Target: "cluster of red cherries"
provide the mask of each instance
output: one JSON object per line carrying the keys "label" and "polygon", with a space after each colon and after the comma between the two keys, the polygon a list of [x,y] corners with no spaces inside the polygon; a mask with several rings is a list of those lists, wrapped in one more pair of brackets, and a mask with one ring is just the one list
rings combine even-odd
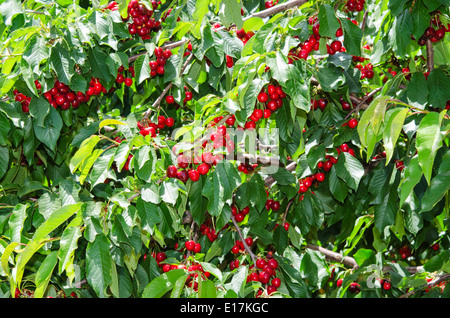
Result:
{"label": "cluster of red cherries", "polygon": [[257,96],[257,100],[264,105],[264,109],[255,108],[249,118],[251,120],[246,122],[245,127],[247,129],[255,128],[257,121],[263,118],[269,118],[275,111],[283,106],[283,100],[286,96],[286,94],[283,90],[281,86],[276,84],[270,84],[263,88]]}
{"label": "cluster of red cherries", "polygon": [[430,26],[427,28],[425,30],[421,37],[417,40],[418,45],[423,46],[426,44],[427,40],[429,40],[433,43],[435,43],[441,41],[445,36],[446,32],[450,32],[450,23],[448,24],[446,28],[438,18],[435,18],[430,21]]}
{"label": "cluster of red cherries", "polygon": [[361,74],[361,79],[366,79],[364,78],[371,79],[373,78],[375,74],[373,70],[373,65],[370,63],[364,64],[366,65],[358,64],[357,63],[356,68],[360,70]]}
{"label": "cluster of red cherries", "polygon": [[265,286],[265,288],[260,288],[256,293],[255,297],[258,298],[263,297],[264,289],[269,297],[272,293],[276,292],[281,285],[281,280],[277,275],[277,270],[279,266],[278,261],[274,258],[270,252],[269,252],[266,257],[258,257],[256,261],[256,269],[254,265],[249,266],[249,270],[251,271],[247,277],[247,283],[252,281],[259,282]]}
{"label": "cluster of red cherries", "polygon": [[232,205],[231,212],[234,218],[238,223],[242,222],[245,218],[245,216],[249,214],[250,210],[250,209],[248,206],[244,208],[241,210],[237,207]]}
{"label": "cluster of red cherries", "polygon": [[236,30],[236,35],[242,42],[245,45],[250,38],[254,35],[254,32],[252,31],[246,31],[242,28],[243,29]]}
{"label": "cluster of red cherries", "polygon": [[[245,248],[244,243],[240,240],[236,240],[234,245],[231,250],[231,253],[236,255],[245,251]],[[245,243],[248,247],[251,247],[253,244],[253,238],[249,236],[250,237],[248,237],[244,239]],[[231,266],[232,266],[230,262],[230,269],[232,270]]]}
{"label": "cluster of red cherries", "polygon": [[162,115],[161,115],[157,117],[157,123],[153,123],[148,121],[141,120],[143,121],[138,121],[137,126],[140,131],[139,132],[141,135],[145,137],[145,136],[149,135],[153,138],[156,137],[157,133],[162,129],[166,127],[172,127],[174,124],[174,118],[172,117],[166,117]]}
{"label": "cluster of red cherries", "polygon": [[[87,102],[90,98],[90,96],[95,94],[97,92],[97,88],[92,88],[92,94],[90,90],[87,91],[86,94],[82,92],[75,92],[70,89],[69,86],[63,83],[58,80],[56,80],[53,87],[42,95],[46,98],[50,105],[56,109],[59,107],[63,110],[67,110],[71,107],[75,109],[79,107],[81,103]],[[28,113],[29,111],[29,105],[32,98],[25,96],[22,92],[21,94],[16,88],[13,92],[15,97],[15,101],[21,102],[23,112]],[[38,91],[42,89],[42,86],[38,80],[35,80],[35,84]],[[101,93],[106,91],[102,85],[98,88]],[[92,79],[90,83],[94,83],[95,79]]]}
{"label": "cluster of red cherries", "polygon": [[165,65],[168,59],[172,56],[172,52],[168,49],[164,50],[164,49],[160,47],[156,47],[154,53],[156,59],[152,61],[149,62],[150,69],[150,73],[151,77],[154,77],[158,75],[164,75],[165,71]]}
{"label": "cluster of red cherries", "polygon": [[348,0],[346,3],[345,8],[347,11],[352,12],[359,12],[364,10],[365,0]]}
{"label": "cluster of red cherries", "polygon": [[152,9],[148,9],[145,5],[137,0],[131,0],[128,5],[127,12],[127,16],[121,18],[125,23],[131,19],[131,23],[128,24],[128,30],[131,35],[137,35],[143,40],[147,40],[151,38],[151,32],[160,30],[161,25],[161,21],[157,21],[153,16],[154,10],[156,10],[161,2],[151,1]]}

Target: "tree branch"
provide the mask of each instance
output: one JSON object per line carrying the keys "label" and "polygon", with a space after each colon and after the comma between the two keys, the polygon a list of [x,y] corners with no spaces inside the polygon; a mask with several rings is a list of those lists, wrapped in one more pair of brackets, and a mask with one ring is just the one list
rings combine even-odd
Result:
{"label": "tree branch", "polygon": [[343,256],[340,254],[329,250],[322,247],[307,243],[306,247],[309,249],[317,251],[325,255],[327,259],[337,262],[342,263],[345,265],[352,267],[354,269],[358,269],[359,267],[354,258],[345,256]]}
{"label": "tree branch", "polygon": [[426,42],[427,63],[427,71],[430,72],[434,69],[434,55],[433,44],[430,39],[427,39]]}
{"label": "tree branch", "polygon": [[442,282],[450,279],[450,274],[445,274],[438,277],[438,278],[424,285],[418,287],[418,288],[411,291],[407,293],[400,296],[399,298],[407,298],[415,293],[420,291],[424,289],[431,288],[437,285]]}

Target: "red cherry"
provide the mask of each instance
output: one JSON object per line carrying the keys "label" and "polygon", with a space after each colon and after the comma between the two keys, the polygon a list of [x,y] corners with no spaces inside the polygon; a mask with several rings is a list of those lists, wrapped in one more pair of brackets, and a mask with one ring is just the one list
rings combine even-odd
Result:
{"label": "red cherry", "polygon": [[256,267],[260,269],[261,269],[265,268],[263,267],[266,266],[267,262],[263,259],[262,258],[258,258],[256,261]]}
{"label": "red cherry", "polygon": [[125,77],[124,82],[127,87],[130,87],[133,83],[133,79],[131,78],[126,78]]}
{"label": "red cherry", "polygon": [[197,170],[191,169],[193,170],[189,170],[188,175],[189,173],[189,178],[194,182],[198,181],[200,176],[199,172]]}
{"label": "red cherry", "polygon": [[268,260],[268,265],[275,270],[276,269],[277,269],[279,264],[278,263],[274,258]]}
{"label": "red cherry", "polygon": [[383,284],[383,289],[387,291],[391,289],[391,283],[387,281],[386,280]]}
{"label": "red cherry", "polygon": [[169,127],[172,127],[174,124],[174,118],[170,117],[166,118],[165,124]]}
{"label": "red cherry", "polygon": [[262,284],[266,284],[269,283],[270,279],[270,274],[265,271],[261,271],[259,274],[259,280]]}
{"label": "red cherry", "polygon": [[245,217],[246,216],[242,213],[237,213],[235,216],[236,223],[237,221],[238,223],[243,221]]}
{"label": "red cherry", "polygon": [[271,206],[272,210],[274,211],[278,211],[280,207],[280,202],[278,201],[273,201],[272,205]]}
{"label": "red cherry", "polygon": [[169,95],[167,96],[166,97],[166,103],[170,104],[174,103],[175,100],[174,97],[175,96]]}
{"label": "red cherry", "polygon": [[341,145],[339,149],[343,152],[347,152],[349,151],[349,147],[348,144],[345,143]]}
{"label": "red cherry", "polygon": [[161,262],[165,260],[166,258],[166,254],[164,252],[160,252],[156,254],[156,260],[157,262]]}
{"label": "red cherry", "polygon": [[323,182],[325,179],[325,174],[321,172],[320,172],[316,174],[315,175],[315,179],[319,182]]}
{"label": "red cherry", "polygon": [[185,242],[185,248],[189,251],[193,251],[195,247],[195,242],[193,240],[189,240]]}
{"label": "red cherry", "polygon": [[277,288],[279,288],[281,285],[281,279],[279,278],[273,278],[271,282],[271,285]]}
{"label": "red cherry", "polygon": [[193,251],[195,252],[193,253],[199,253],[201,250],[201,244],[199,243],[195,243]]}
{"label": "red cherry", "polygon": [[233,254],[237,254],[241,251],[240,250],[239,246],[235,245],[234,245],[231,250],[231,251]]}
{"label": "red cherry", "polygon": [[353,129],[357,126],[358,122],[357,120],[353,118],[354,119],[350,119],[348,123],[348,126],[352,129]]}
{"label": "red cherry", "polygon": [[263,113],[263,117],[266,119],[270,117],[272,112],[270,111],[272,110],[266,109],[265,109]]}

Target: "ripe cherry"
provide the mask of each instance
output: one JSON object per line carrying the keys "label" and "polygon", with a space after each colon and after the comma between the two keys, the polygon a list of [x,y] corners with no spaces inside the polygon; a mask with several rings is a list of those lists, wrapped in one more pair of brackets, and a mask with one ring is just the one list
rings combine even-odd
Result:
{"label": "ripe cherry", "polygon": [[358,122],[357,119],[353,119],[355,118],[351,119],[350,119],[348,123],[349,128],[353,129],[357,126]]}
{"label": "ripe cherry", "polygon": [[195,247],[195,242],[193,240],[189,240],[185,242],[185,248],[189,251],[193,251]]}
{"label": "ripe cherry", "polygon": [[176,178],[177,176],[178,171],[177,170],[176,166],[172,165],[170,165],[169,167],[168,165],[167,171],[166,173],[169,178]]}
{"label": "ripe cherry", "polygon": [[319,182],[323,182],[325,179],[325,174],[321,172],[320,172],[316,174],[315,175],[315,179]]}
{"label": "ripe cherry", "polygon": [[209,171],[209,165],[207,163],[203,163],[201,164],[197,167],[198,174],[199,173],[201,175],[206,175]]}
{"label": "ripe cherry", "polygon": [[169,95],[167,96],[166,97],[166,103],[170,104],[174,103],[175,100],[174,97],[175,96]]}
{"label": "ripe cherry", "polygon": [[281,285],[281,279],[279,278],[273,278],[271,282],[271,285],[277,288],[279,288]]}
{"label": "ripe cherry", "polygon": [[172,127],[174,124],[174,118],[170,117],[166,118],[165,124],[169,127]]}
{"label": "ripe cherry", "polygon": [[195,252],[193,253],[199,253],[201,250],[201,244],[199,243],[195,243],[193,251]]}
{"label": "ripe cherry", "polygon": [[266,284],[269,283],[270,279],[270,274],[265,271],[261,271],[259,274],[259,280],[262,284]]}
{"label": "ripe cherry", "polygon": [[242,213],[237,213],[235,216],[236,223],[237,221],[238,223],[243,221],[245,217],[246,216]]}
{"label": "ripe cherry", "polygon": [[199,172],[197,170],[191,169],[193,170],[189,170],[188,175],[189,173],[189,178],[194,182],[198,181],[200,176]]}

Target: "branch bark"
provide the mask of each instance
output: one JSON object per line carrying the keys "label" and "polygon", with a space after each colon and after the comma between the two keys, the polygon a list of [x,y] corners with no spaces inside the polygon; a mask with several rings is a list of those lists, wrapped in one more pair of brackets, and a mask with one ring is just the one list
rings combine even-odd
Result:
{"label": "branch bark", "polygon": [[317,251],[321,253],[326,256],[326,258],[332,261],[338,262],[348,266],[352,267],[352,269],[356,269],[360,267],[358,265],[354,258],[345,256],[343,256],[340,254],[329,250],[322,247],[307,243],[306,247],[309,249]]}
{"label": "branch bark", "polygon": [[257,265],[256,264],[256,258],[254,254],[246,243],[245,238],[244,238],[241,230],[234,217],[235,216],[231,216],[231,219],[234,225],[243,244],[245,249],[250,256],[252,260],[253,264]]}
{"label": "branch bark", "polygon": [[427,62],[427,71],[430,72],[434,69],[434,53],[433,44],[430,39],[427,39],[426,44]]}

